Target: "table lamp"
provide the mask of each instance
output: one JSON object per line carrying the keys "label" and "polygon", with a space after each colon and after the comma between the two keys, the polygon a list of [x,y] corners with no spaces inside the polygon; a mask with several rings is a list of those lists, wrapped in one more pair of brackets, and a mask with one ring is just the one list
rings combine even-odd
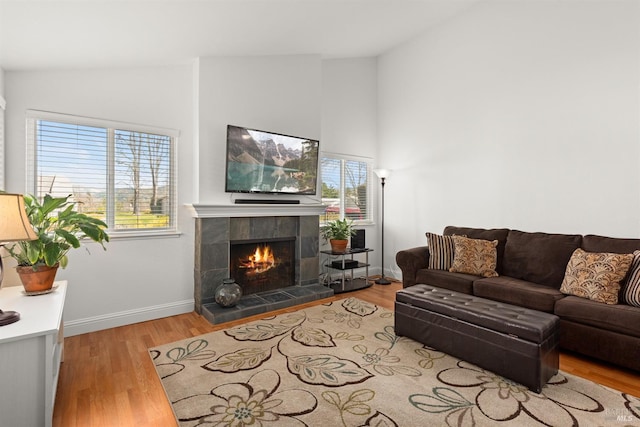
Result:
{"label": "table lamp", "polygon": [[[38,239],[32,227],[26,214],[23,195],[19,194],[0,193],[0,246],[7,242],[12,242]],[[8,325],[17,321],[21,318],[18,312],[12,311],[2,311],[0,308],[0,326]],[[4,274],[4,267],[2,261],[2,257],[0,257],[0,287],[1,287]]]}

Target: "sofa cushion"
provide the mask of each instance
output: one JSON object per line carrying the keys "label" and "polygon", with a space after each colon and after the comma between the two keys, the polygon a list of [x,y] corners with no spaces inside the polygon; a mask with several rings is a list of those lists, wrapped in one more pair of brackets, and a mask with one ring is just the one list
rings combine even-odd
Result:
{"label": "sofa cushion", "polygon": [[[640,239],[618,238],[608,237],[596,235],[584,235],[581,246],[585,251],[594,252],[630,253],[632,253],[637,250],[640,250]],[[629,288],[623,286],[619,295],[619,301],[629,303],[626,299],[624,293]],[[637,287],[637,292],[640,292],[640,286]],[[640,304],[640,294],[637,300]],[[628,277],[630,281],[631,270]]]}
{"label": "sofa cushion", "polygon": [[636,250],[640,250],[640,239],[628,239],[607,237],[595,235],[585,235],[582,240],[581,248],[588,252],[608,252],[625,254],[626,253],[632,253]]}
{"label": "sofa cushion", "polygon": [[511,230],[508,234],[503,261],[503,275],[559,289],[564,277],[566,266],[572,254],[580,245],[581,235],[573,235],[538,233],[533,233]]}
{"label": "sofa cushion", "polygon": [[611,331],[640,338],[640,308],[620,304],[614,305],[604,304],[587,299],[574,296],[568,296],[556,302],[554,313],[564,319],[577,323],[589,325],[597,328]]}
{"label": "sofa cushion", "polygon": [[453,262],[454,256],[454,242],[452,236],[445,236],[427,232],[426,234],[429,251],[429,259],[428,268],[448,271]]}
{"label": "sofa cushion", "polygon": [[617,304],[621,283],[626,276],[633,258],[633,254],[618,254],[606,252],[587,252],[579,248],[574,251],[566,268],[566,273],[560,289],[563,293],[589,299],[608,304]]}
{"label": "sofa cushion", "polygon": [[473,281],[479,278],[479,276],[460,273],[454,273],[442,270],[422,269],[418,271],[416,278],[416,284],[425,284],[464,293],[468,294],[472,294]]}
{"label": "sofa cushion", "polygon": [[640,250],[633,251],[633,258],[631,267],[625,283],[623,284],[622,293],[622,302],[636,307],[640,307]]}
{"label": "sofa cushion", "polygon": [[443,233],[445,235],[457,235],[464,236],[475,239],[480,239],[492,241],[497,240],[498,241],[497,252],[497,260],[496,271],[498,274],[502,274],[502,259],[504,254],[505,246],[509,232],[509,229],[504,228],[500,229],[489,229],[475,228],[451,226],[446,226]]}
{"label": "sofa cushion", "polygon": [[452,237],[454,242],[454,261],[449,271],[454,272],[490,277],[498,276],[496,271],[497,253],[496,248],[498,243],[497,240],[490,241],[479,239],[473,239],[456,235]]}
{"label": "sofa cushion", "polygon": [[473,282],[473,294],[477,296],[532,309],[552,313],[556,302],[565,297],[559,290],[545,286],[530,282],[505,276],[499,276],[501,277],[481,278]]}

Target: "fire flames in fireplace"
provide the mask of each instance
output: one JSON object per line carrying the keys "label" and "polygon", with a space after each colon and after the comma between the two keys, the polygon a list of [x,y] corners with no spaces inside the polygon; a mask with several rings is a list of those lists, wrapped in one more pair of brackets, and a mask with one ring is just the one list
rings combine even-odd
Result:
{"label": "fire flames in fireplace", "polygon": [[248,241],[231,241],[229,254],[230,258],[229,273],[242,288],[244,295],[278,289],[284,287],[293,286],[295,282],[295,238],[272,238],[270,239],[259,239]]}
{"label": "fire flames in fireplace", "polygon": [[276,259],[270,246],[268,245],[257,245],[254,253],[246,258],[240,260],[239,267],[241,269],[246,269],[245,273],[247,276],[251,276],[264,273],[277,266]]}

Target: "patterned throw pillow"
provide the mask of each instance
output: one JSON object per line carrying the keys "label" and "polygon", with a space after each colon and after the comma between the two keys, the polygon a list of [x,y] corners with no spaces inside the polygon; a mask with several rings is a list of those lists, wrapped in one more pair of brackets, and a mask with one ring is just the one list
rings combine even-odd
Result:
{"label": "patterned throw pillow", "polygon": [[636,250],[633,254],[633,259],[628,278],[624,286],[622,294],[624,302],[629,305],[640,307],[640,251]]}
{"label": "patterned throw pillow", "polygon": [[429,251],[429,260],[428,267],[429,269],[448,270],[452,265],[454,257],[454,242],[452,236],[447,236],[439,235],[427,232],[426,234]]}
{"label": "patterned throw pillow", "polygon": [[497,250],[498,240],[491,241],[479,239],[473,239],[461,236],[452,236],[454,241],[454,261],[449,271],[454,272],[470,274],[486,277],[495,277],[499,275],[496,271],[497,259]]}
{"label": "patterned throw pillow", "polygon": [[633,258],[633,254],[623,254],[586,252],[578,247],[573,253],[568,263],[560,290],[562,293],[590,299],[594,301],[610,304],[617,304],[621,283],[629,270]]}

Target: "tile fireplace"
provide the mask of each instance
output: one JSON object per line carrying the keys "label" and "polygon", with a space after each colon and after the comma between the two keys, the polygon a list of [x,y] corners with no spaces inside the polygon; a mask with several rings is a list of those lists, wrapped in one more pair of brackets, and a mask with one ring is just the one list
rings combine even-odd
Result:
{"label": "tile fireplace", "polygon": [[[244,206],[197,206],[193,206],[195,213],[195,249],[194,288],[195,310],[213,323],[220,323],[327,297],[333,295],[333,290],[318,284],[319,272],[319,209],[299,206],[284,207]],[[215,303],[215,290],[226,277],[232,277],[243,289],[243,299],[234,307],[224,308]]]}

